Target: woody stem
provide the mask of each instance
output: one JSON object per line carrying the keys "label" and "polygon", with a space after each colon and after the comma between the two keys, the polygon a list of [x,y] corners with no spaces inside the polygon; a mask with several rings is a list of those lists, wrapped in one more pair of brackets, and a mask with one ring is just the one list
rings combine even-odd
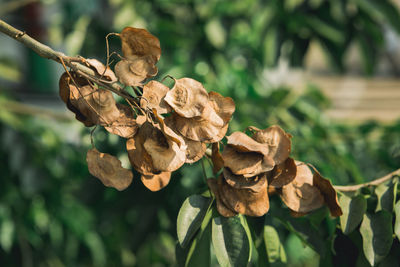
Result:
{"label": "woody stem", "polygon": [[381,177],[369,182],[355,185],[343,186],[334,186],[334,189],[338,191],[345,192],[351,192],[356,191],[362,188],[372,186],[376,186],[392,179],[400,176],[400,169],[398,169],[394,171],[382,177]]}

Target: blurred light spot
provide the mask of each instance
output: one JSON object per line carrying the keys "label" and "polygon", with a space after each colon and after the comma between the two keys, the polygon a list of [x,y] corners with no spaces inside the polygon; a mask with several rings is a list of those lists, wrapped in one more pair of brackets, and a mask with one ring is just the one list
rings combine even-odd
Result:
{"label": "blurred light spot", "polygon": [[209,68],[208,64],[202,61],[198,63],[197,63],[195,67],[195,70],[196,74],[204,76],[205,75],[209,72]]}

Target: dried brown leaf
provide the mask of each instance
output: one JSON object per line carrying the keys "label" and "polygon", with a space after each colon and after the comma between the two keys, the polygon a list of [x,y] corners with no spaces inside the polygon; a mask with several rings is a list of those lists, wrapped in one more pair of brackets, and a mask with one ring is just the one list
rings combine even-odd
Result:
{"label": "dried brown leaf", "polygon": [[120,191],[125,189],[132,183],[133,175],[131,171],[122,167],[120,161],[115,157],[109,154],[99,152],[95,148],[88,151],[86,159],[87,161],[89,172],[94,176],[101,180],[104,185],[108,187],[112,187]]}

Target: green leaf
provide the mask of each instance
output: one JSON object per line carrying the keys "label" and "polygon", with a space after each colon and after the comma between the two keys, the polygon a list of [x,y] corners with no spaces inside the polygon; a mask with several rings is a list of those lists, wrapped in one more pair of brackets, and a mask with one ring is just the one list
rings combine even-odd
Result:
{"label": "green leaf", "polygon": [[241,224],[238,217],[226,218],[221,217],[217,217],[213,219],[212,228],[212,242],[214,249],[218,262],[222,267],[231,266],[247,266],[248,260],[250,253],[250,247],[248,238],[245,230]]}
{"label": "green leaf", "polygon": [[360,232],[362,236],[363,242],[363,250],[366,257],[370,264],[373,266],[383,260],[390,251],[393,240],[392,233],[393,235],[392,222],[392,216],[388,211],[382,210],[374,214],[365,214],[363,221],[360,228]]}
{"label": "green leaf", "polygon": [[179,212],[177,219],[177,234],[179,243],[182,247],[186,247],[196,232],[200,227],[209,207],[211,199],[198,195],[192,195],[187,198],[184,202]]}
{"label": "green leaf", "polygon": [[268,260],[270,263],[274,263],[279,262],[286,263],[286,255],[283,244],[281,242],[278,234],[274,227],[270,225],[265,225],[264,228],[263,234]]}
{"label": "green leaf", "polygon": [[363,195],[358,195],[352,198],[345,195],[342,195],[339,200],[339,202],[343,212],[343,214],[340,218],[340,225],[342,230],[344,234],[348,235],[360,224],[367,209],[367,201]]}
{"label": "green leaf", "polygon": [[210,255],[211,233],[211,224],[208,224],[208,225],[201,234],[197,235],[194,241],[193,241],[187,257],[185,266],[194,267],[205,267],[210,266]]}
{"label": "green leaf", "polygon": [[376,209],[376,211],[382,210],[383,209],[391,213],[393,210],[395,202],[396,197],[398,180],[394,179],[395,180],[392,180],[387,183],[380,184],[380,185],[376,187],[375,191],[378,201]]}
{"label": "green leaf", "polygon": [[325,257],[326,249],[324,240],[317,228],[313,227],[309,220],[305,219],[305,218],[277,217],[282,224],[290,231],[298,237],[307,245],[320,255],[321,257]]}
{"label": "green leaf", "polygon": [[395,215],[396,216],[394,228],[394,232],[399,240],[400,240],[400,199],[396,204],[394,209]]}

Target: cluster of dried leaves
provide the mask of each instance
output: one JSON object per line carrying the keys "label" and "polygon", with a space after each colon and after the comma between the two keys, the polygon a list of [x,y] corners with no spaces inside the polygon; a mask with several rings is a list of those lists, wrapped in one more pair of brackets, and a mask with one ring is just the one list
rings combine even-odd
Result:
{"label": "cluster of dried leaves", "polygon": [[[276,192],[295,215],[303,215],[324,205],[328,206],[333,216],[340,216],[341,210],[337,203],[336,193],[329,181],[321,176],[314,168],[290,158],[291,144],[291,136],[276,125],[264,130],[250,127],[251,137],[241,132],[236,132],[227,137],[227,143],[221,155],[219,146],[227,131],[229,122],[235,109],[234,101],[215,92],[207,92],[201,83],[191,78],[174,79],[174,85],[171,89],[162,83],[153,80],[145,82],[159,72],[156,65],[161,55],[160,41],[144,29],[127,27],[117,36],[121,38],[123,57],[115,66],[114,72],[97,60],[88,59],[84,62],[101,77],[102,84],[119,82],[126,87],[132,87],[137,96],[133,96],[124,90],[124,94],[131,96],[125,100],[127,104],[117,103],[112,93],[102,86],[72,71],[66,71],[60,78],[60,96],[70,110],[75,113],[76,119],[88,127],[99,125],[104,127],[108,132],[126,138],[126,147],[131,164],[136,171],[140,173],[143,184],[152,191],[160,190],[168,184],[172,173],[186,163],[193,163],[199,160],[205,155],[208,144],[212,144],[212,159],[217,179],[208,179],[208,185],[216,197],[218,210],[222,216],[230,217],[239,213],[251,216],[261,216],[267,213],[269,208],[269,194]],[[87,152],[87,160],[90,173],[101,180],[104,185],[123,190],[131,184],[133,177],[131,170],[123,168],[120,161],[114,156],[100,152],[93,148]]]}

